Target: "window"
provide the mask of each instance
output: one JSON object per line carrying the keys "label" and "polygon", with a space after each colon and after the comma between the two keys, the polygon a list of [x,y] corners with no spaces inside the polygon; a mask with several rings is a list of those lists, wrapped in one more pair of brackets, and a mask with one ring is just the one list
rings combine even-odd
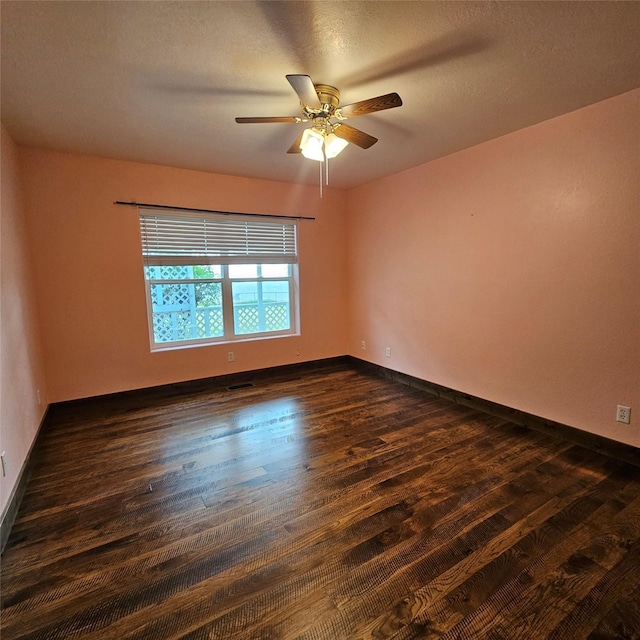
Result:
{"label": "window", "polygon": [[293,334],[297,332],[297,273],[296,222],[262,218],[249,220],[231,216],[181,214],[141,210],[140,219],[151,345],[155,349]]}

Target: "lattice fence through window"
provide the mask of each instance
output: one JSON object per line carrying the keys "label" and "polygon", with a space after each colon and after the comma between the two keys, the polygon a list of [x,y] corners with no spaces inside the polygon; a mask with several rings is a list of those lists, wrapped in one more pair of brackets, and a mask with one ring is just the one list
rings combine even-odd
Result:
{"label": "lattice fence through window", "polygon": [[289,319],[288,304],[279,304],[277,305],[269,305],[265,307],[265,321],[266,329],[270,331],[288,329],[290,326]]}
{"label": "lattice fence through window", "polygon": [[259,324],[259,313],[256,306],[236,307],[236,331],[239,333],[252,333],[260,331]]}
{"label": "lattice fence through window", "polygon": [[216,308],[212,309],[208,308],[206,309],[198,309],[196,312],[196,317],[197,337],[217,337],[222,336],[224,332],[223,321],[223,313],[221,308]]}

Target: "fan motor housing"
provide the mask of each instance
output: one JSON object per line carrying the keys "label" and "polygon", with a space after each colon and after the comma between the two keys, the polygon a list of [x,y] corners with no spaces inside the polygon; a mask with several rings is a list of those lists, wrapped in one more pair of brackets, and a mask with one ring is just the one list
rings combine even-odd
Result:
{"label": "fan motor housing", "polygon": [[315,109],[303,104],[303,111],[308,117],[315,118],[319,117],[328,118],[332,116],[338,107],[339,103],[340,93],[338,89],[330,85],[316,84],[314,86],[318,95],[319,100],[322,106],[321,109]]}
{"label": "fan motor housing", "polygon": [[[401,106],[403,102],[397,93],[390,93],[339,107],[340,93],[336,86],[314,83],[309,75],[302,74],[288,74],[286,77],[299,98],[303,117],[293,116],[271,117],[236,117],[236,123],[288,123],[313,122],[312,129],[327,137],[334,133],[339,137],[364,149],[368,149],[377,142],[376,138],[342,122],[347,119]],[[287,153],[300,153],[301,135],[289,149]],[[333,118],[340,122],[332,122]]]}

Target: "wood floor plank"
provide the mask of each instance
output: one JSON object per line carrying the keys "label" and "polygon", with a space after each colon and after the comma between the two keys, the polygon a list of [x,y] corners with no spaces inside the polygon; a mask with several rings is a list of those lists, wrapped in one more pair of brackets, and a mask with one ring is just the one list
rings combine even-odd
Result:
{"label": "wood floor plank", "polygon": [[[550,522],[550,514],[557,514],[570,509],[576,501],[567,503],[568,492],[562,491],[564,498],[560,500],[549,491],[550,478],[545,484],[538,484],[534,491],[514,504],[515,509],[505,510],[504,514],[511,526],[496,534],[489,543],[481,547],[458,563],[429,582],[425,586],[405,595],[393,604],[392,608],[367,625],[363,638],[378,638],[389,637],[406,625],[412,624],[424,633],[427,628],[433,629],[433,636],[445,632],[444,615],[448,610],[448,596],[464,584],[467,588],[459,598],[466,604],[471,600],[467,583],[475,577],[483,595],[487,597],[491,585],[495,586],[496,577],[488,568],[499,569],[498,575],[504,580],[504,568],[510,569],[512,574],[517,566],[518,554],[511,553],[528,535],[540,532],[543,524]],[[551,544],[554,538],[550,536],[549,527],[537,538],[539,548]],[[566,487],[554,481],[554,491],[559,492]],[[508,562],[495,563],[497,559],[503,557]],[[557,532],[556,541],[564,534]]]}
{"label": "wood floor plank", "polygon": [[[593,630],[595,620],[602,618],[602,612],[611,610],[612,606],[633,593],[640,585],[640,577],[637,572],[637,568],[640,561],[640,542],[636,540],[613,568],[603,574],[602,578],[591,590],[549,634],[549,640],[561,640],[570,634],[586,636]],[[640,636],[640,625],[637,626],[638,633]],[[623,545],[627,546],[629,542],[625,541]]]}
{"label": "wood floor plank", "polygon": [[334,363],[301,373],[256,377],[253,387],[235,390],[200,382],[191,388],[151,390],[52,406],[34,452],[35,467],[2,559],[0,636],[5,640],[228,640],[470,638],[634,638],[640,616],[640,471],[631,465],[351,368],[347,363]]}
{"label": "wood floor plank", "polygon": [[[497,637],[508,629],[509,637],[517,638],[528,637],[544,637],[552,629],[545,629],[547,623],[546,608],[551,609],[551,616],[563,608],[566,596],[561,590],[557,600],[553,590],[548,590],[549,576],[561,577],[567,572],[564,567],[579,553],[580,549],[592,539],[592,528],[586,525],[573,530],[571,536],[565,538],[545,554],[540,555],[515,578],[507,583],[481,606],[441,637],[447,640],[455,638],[461,634],[487,633],[494,628]],[[623,518],[628,522],[638,521],[637,505],[635,502],[616,515],[616,519]],[[521,615],[516,626],[510,625],[508,621],[506,626],[501,622],[505,611],[515,610]],[[588,573],[593,566],[589,563],[585,563],[585,567],[579,570],[577,574]],[[536,596],[540,596],[534,610],[529,605],[534,601]]]}
{"label": "wood floor plank", "polygon": [[[381,630],[384,625],[377,627],[364,617],[367,610],[384,611],[391,603],[395,603],[395,610],[402,610],[404,624],[412,620],[429,600],[430,591],[421,589],[421,585],[434,582],[435,590],[442,589],[478,557],[487,554],[492,558],[501,545],[507,545],[518,536],[509,525],[513,522],[518,523],[525,531],[557,512],[563,503],[570,503],[576,494],[565,491],[563,497],[537,490],[525,497],[512,495],[513,502],[506,501],[506,506],[485,519],[476,522],[472,515],[491,513],[485,508],[490,504],[505,504],[500,494],[492,496],[493,500],[468,511],[466,519],[454,520],[451,524],[458,532],[457,536],[450,536],[446,524],[419,543],[416,547],[396,559],[389,558],[384,568],[371,567],[369,579],[366,575],[352,574],[349,581],[356,589],[353,600],[342,599],[337,602],[339,608],[347,611],[351,628],[349,632],[353,637],[386,637]],[[337,621],[328,620],[322,622],[322,630],[313,632],[319,637],[335,633],[335,629],[344,626],[343,616]],[[524,513],[529,513],[531,524],[518,522]],[[583,485],[573,482],[574,492],[583,491]],[[558,491],[568,486],[556,480]],[[409,612],[412,617],[406,621]]]}
{"label": "wood floor plank", "polygon": [[637,572],[635,582],[637,585],[633,591],[626,596],[620,599],[602,619],[594,630],[587,636],[588,640],[638,640],[640,637],[640,585],[637,581]]}
{"label": "wood floor plank", "polygon": [[[510,580],[516,578],[530,563],[534,559],[542,555],[572,533],[578,525],[594,522],[599,524],[607,521],[618,513],[625,505],[627,500],[632,500],[638,488],[637,483],[629,477],[630,468],[626,467],[616,472],[589,492],[554,515],[461,584],[450,593],[434,599],[422,617],[424,623],[438,630],[439,635],[446,632],[455,624],[478,608],[494,593]],[[626,501],[621,501],[617,496],[624,497]],[[632,490],[626,495],[628,489]]]}

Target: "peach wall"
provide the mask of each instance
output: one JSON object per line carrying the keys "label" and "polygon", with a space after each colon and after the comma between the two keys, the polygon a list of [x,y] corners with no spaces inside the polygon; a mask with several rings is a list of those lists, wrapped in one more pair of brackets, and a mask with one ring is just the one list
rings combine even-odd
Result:
{"label": "peach wall", "polygon": [[[423,379],[639,447],[640,441],[640,90],[634,91],[367,185],[348,193],[349,235],[350,354]],[[632,406],[632,425],[615,422],[617,404]],[[383,355],[386,346],[392,347],[391,360]],[[367,351],[360,351],[360,340],[367,340]]]}
{"label": "peach wall", "polygon": [[[316,187],[300,186],[84,156],[22,148],[20,152],[30,236],[38,277],[36,284],[47,378],[52,402],[340,355],[346,353],[346,266],[345,193],[328,189],[321,201]],[[301,336],[150,353],[137,209],[113,205],[116,199],[223,210],[313,216],[318,219],[299,224],[301,324]],[[235,354],[235,363],[227,363],[227,353],[231,348]]]}
{"label": "peach wall", "polygon": [[[17,149],[3,126],[0,133],[1,160],[0,245],[0,340],[1,344],[0,371],[0,450],[5,452],[7,464],[5,477],[0,476],[0,512],[3,513],[15,487],[21,470],[34,440],[48,402],[40,351],[33,292],[30,255],[26,240],[25,224],[17,162]],[[41,403],[37,398],[38,389],[41,395]]]}

